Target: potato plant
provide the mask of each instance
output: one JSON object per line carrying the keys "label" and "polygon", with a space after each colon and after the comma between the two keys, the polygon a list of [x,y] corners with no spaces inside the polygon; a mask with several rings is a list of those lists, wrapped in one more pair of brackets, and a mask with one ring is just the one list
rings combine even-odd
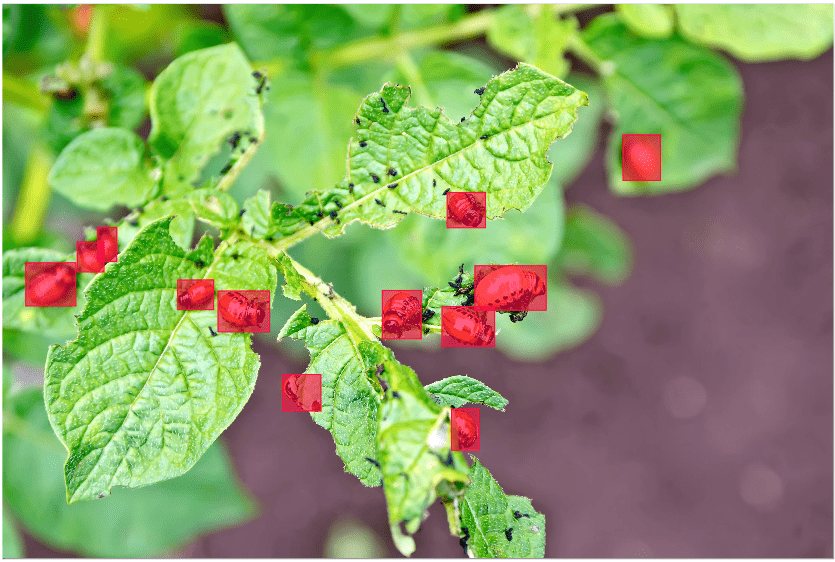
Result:
{"label": "potato plant", "polygon": [[[450,409],[476,403],[503,411],[509,402],[475,378],[456,374],[427,385],[381,341],[381,319],[369,312],[380,291],[366,288],[359,308],[343,295],[346,273],[372,284],[421,282],[427,339],[437,342],[441,306],[467,304],[474,278],[459,263],[550,263],[557,273],[547,286],[552,316],[500,314],[504,352],[535,361],[587,338],[595,328],[600,303],[568,282],[569,275],[587,275],[615,285],[629,274],[629,243],[611,222],[586,207],[565,210],[561,191],[586,166],[605,107],[614,124],[606,149],[609,187],[617,195],[652,195],[691,189],[715,174],[734,170],[743,92],[735,67],[710,46],[748,61],[814,57],[832,44],[832,6],[711,6],[619,5],[581,29],[575,16],[585,5],[507,6],[466,14],[461,6],[304,6],[232,5],[222,8],[226,25],[196,23],[184,7],[79,6],[67,8],[4,6],[4,50],[20,68],[41,60],[38,72],[4,74],[4,99],[42,117],[28,166],[3,258],[4,335],[37,334],[50,340],[42,387],[15,392],[4,368],[4,508],[40,539],[93,556],[137,556],[159,553],[217,525],[218,514],[237,522],[251,515],[253,501],[234,483],[226,454],[216,441],[250,399],[261,364],[249,334],[216,332],[217,311],[176,309],[177,279],[212,279],[216,290],[269,291],[275,338],[301,341],[310,353],[306,373],[322,374],[322,409],[310,416],[331,435],[345,470],[368,487],[383,487],[393,543],[407,557],[416,549],[413,537],[436,500],[446,508],[450,530],[470,557],[544,557],[546,521],[528,497],[507,494],[477,457],[450,450]],[[118,260],[99,273],[80,273],[76,307],[25,307],[24,263],[76,261],[40,232],[50,189],[77,207],[106,214],[106,223],[118,228]],[[56,533],[65,518],[100,522],[105,512],[92,505],[120,501],[120,514],[145,510],[155,494],[179,497],[199,516],[172,526],[158,520],[143,524],[151,540],[139,548],[119,537],[119,523],[84,525]],[[621,134],[661,133],[663,174],[657,183],[621,180]],[[445,230],[446,191],[487,192],[487,232]],[[132,66],[146,44],[175,37],[173,59],[148,83]],[[515,61],[511,67],[492,68],[473,54],[442,51],[439,46],[484,35],[494,52]],[[385,243],[351,247],[355,252],[327,250],[355,222],[353,229],[391,230]],[[174,30],[160,37],[119,29],[125,12]],[[64,472],[33,492],[22,466],[53,467],[61,456]],[[48,36],[62,37],[62,26],[84,39],[82,51],[50,47]],[[51,521],[31,508],[32,504],[51,505],[64,500]],[[53,21],[27,33],[25,23],[50,13]],[[595,71],[597,78],[570,72],[572,59]],[[306,253],[294,247],[314,237],[325,242]],[[264,176],[277,178],[281,190],[252,183]],[[4,536],[14,545],[16,529],[4,515]],[[147,110],[151,129],[138,132]],[[757,32],[764,17],[772,33]]]}

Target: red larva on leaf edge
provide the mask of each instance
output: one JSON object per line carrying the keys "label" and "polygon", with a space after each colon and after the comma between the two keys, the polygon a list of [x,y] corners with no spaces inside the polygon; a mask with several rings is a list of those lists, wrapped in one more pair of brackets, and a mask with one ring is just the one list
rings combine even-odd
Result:
{"label": "red larva on leaf edge", "polygon": [[457,412],[454,421],[454,428],[458,443],[458,449],[466,449],[471,447],[476,443],[478,436],[478,428],[474,419],[467,412]]}
{"label": "red larva on leaf edge", "polygon": [[484,207],[474,194],[460,192],[449,195],[448,206],[451,216],[455,221],[470,227],[474,227],[480,224],[484,217],[485,211]]}
{"label": "red larva on leaf edge", "polygon": [[[545,284],[536,273],[513,266],[504,266],[489,273],[478,282],[475,302],[477,306],[485,306],[493,308],[508,310],[524,310],[534,297],[545,294],[546,290]],[[518,308],[508,308],[512,306]]]}
{"label": "red larva on leaf edge", "polygon": [[64,264],[58,263],[42,271],[32,278],[27,288],[28,300],[36,306],[50,306],[64,299],[76,283],[76,273],[71,264]]}
{"label": "red larva on leaf edge", "polygon": [[403,332],[411,326],[417,326],[420,324],[422,308],[420,300],[413,295],[403,292],[398,292],[391,297],[385,304],[382,319],[382,327],[385,332],[394,334],[398,337],[402,336]]}

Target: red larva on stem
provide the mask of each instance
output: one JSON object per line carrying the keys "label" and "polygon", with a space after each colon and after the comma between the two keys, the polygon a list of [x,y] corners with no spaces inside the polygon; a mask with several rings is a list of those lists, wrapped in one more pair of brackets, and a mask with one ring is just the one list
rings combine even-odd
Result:
{"label": "red larva on stem", "polygon": [[488,346],[494,341],[494,331],[487,321],[485,312],[471,310],[467,307],[444,307],[442,315],[442,325],[446,333],[461,344],[472,346]]}
{"label": "red larva on stem", "polygon": [[394,334],[398,337],[402,336],[403,332],[410,326],[419,326],[421,318],[422,305],[419,299],[413,295],[403,292],[398,292],[391,297],[385,305],[382,318],[382,326],[384,331]]}
{"label": "red larva on stem", "polygon": [[453,193],[448,200],[448,206],[451,217],[456,221],[470,227],[474,227],[480,224],[484,217],[485,209],[476,196],[470,193]]}
{"label": "red larva on stem", "polygon": [[[477,306],[484,306],[509,310],[523,310],[534,297],[545,294],[546,290],[545,285],[542,280],[536,273],[513,266],[504,266],[489,273],[478,282],[475,302]],[[515,306],[523,308],[507,308],[510,306]]]}
{"label": "red larva on stem", "polygon": [[239,293],[234,291],[223,293],[218,300],[219,311],[224,320],[237,327],[256,326],[264,320],[265,312],[262,307],[260,307]]}
{"label": "red larva on stem", "polygon": [[35,306],[50,306],[64,299],[75,285],[76,281],[76,273],[71,265],[58,263],[38,273],[30,282],[26,292],[27,300]]}
{"label": "red larva on stem", "polygon": [[185,292],[180,295],[179,300],[180,305],[185,308],[190,308],[202,306],[209,302],[214,296],[214,289],[213,282],[208,280],[203,280],[195,283],[188,288]]}

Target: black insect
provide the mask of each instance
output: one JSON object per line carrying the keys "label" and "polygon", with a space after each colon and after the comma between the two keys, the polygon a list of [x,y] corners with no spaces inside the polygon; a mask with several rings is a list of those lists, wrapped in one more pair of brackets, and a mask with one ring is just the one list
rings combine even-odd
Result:
{"label": "black insect", "polygon": [[363,148],[367,146],[367,142],[363,141],[359,143],[359,146]]}
{"label": "black insect", "polygon": [[357,117],[355,120],[355,121],[357,125],[361,125],[361,122],[359,118]]}
{"label": "black insect", "polygon": [[269,88],[266,84],[268,78],[260,72],[256,71],[252,73],[254,78],[259,81],[258,85],[256,89],[256,94],[261,94],[264,89],[269,90]]}
{"label": "black insect", "polygon": [[211,326],[208,327],[208,328],[210,332],[212,337],[218,336],[217,335],[217,333],[213,330]]}
{"label": "black insect", "polygon": [[520,511],[516,510],[513,514],[515,519],[520,519],[521,517],[525,517],[530,518],[530,515],[526,514],[522,514]]}
{"label": "black insect", "polygon": [[402,214],[404,215],[408,215],[408,212],[406,212],[399,210],[395,209],[391,211],[394,213]]}
{"label": "black insect", "polygon": [[466,118],[464,117],[462,117],[460,122],[464,122]]}
{"label": "black insect", "polygon": [[311,317],[311,322],[313,325],[317,325],[319,323],[319,319],[314,317]]}
{"label": "black insect", "polygon": [[434,178],[432,183],[433,187],[436,187],[436,181]]}
{"label": "black insect", "polygon": [[512,532],[513,528],[512,527],[505,530],[505,535],[508,541],[512,541]]}
{"label": "black insect", "polygon": [[423,312],[422,318],[424,322],[425,322],[431,319],[436,313],[436,312],[428,308]]}
{"label": "black insect", "polygon": [[448,282],[448,284],[451,288],[455,289],[459,289],[461,287],[460,282],[460,278],[457,283],[452,282]]}
{"label": "black insect", "polygon": [[378,468],[380,468],[380,463],[375,460],[371,458],[367,457],[365,457],[365,461],[366,460]]}
{"label": "black insect", "polygon": [[486,88],[482,87],[475,90],[473,92],[480,96],[481,95],[484,93],[485,89]]}
{"label": "black insect", "polygon": [[339,200],[334,200],[335,205],[340,209],[342,209],[343,206]]}
{"label": "black insect", "polygon": [[275,239],[271,236],[265,239],[266,241],[270,241],[270,242],[274,240]]}
{"label": "black insect", "polygon": [[317,217],[322,218],[324,216],[322,211],[319,211],[316,213]]}
{"label": "black insect", "polygon": [[137,222],[139,221],[130,221],[129,224],[130,226],[137,227],[139,223]]}
{"label": "black insect", "polygon": [[390,112],[387,106],[386,105],[385,100],[382,98],[380,98],[383,108],[383,113],[388,113]]}
{"label": "black insect", "polygon": [[514,311],[516,312],[511,312],[511,314],[509,315],[511,322],[515,323],[518,322],[522,321],[526,316],[528,312],[529,311]]}
{"label": "black insect", "polygon": [[398,399],[400,398],[400,394],[396,391],[393,391],[392,393],[392,397],[396,399]]}
{"label": "black insect", "polygon": [[442,192],[442,195],[446,195],[450,190],[450,188],[448,188]]}
{"label": "black insect", "polygon": [[312,220],[310,220],[309,223],[310,226],[312,226],[316,223]]}
{"label": "black insect", "polygon": [[340,219],[335,219],[336,224],[341,224],[341,223]]}
{"label": "black insect", "polygon": [[228,173],[231,169],[232,168],[232,164],[230,161],[224,168],[220,170],[220,174],[224,174]]}
{"label": "black insect", "polygon": [[245,207],[244,209],[241,209],[240,213],[239,211],[239,216],[243,216],[243,215],[246,211]]}
{"label": "black insect", "polygon": [[392,183],[387,185],[387,188],[391,189],[395,189],[397,187],[398,183]]}
{"label": "black insect", "polygon": [[423,333],[425,335],[429,333],[430,331],[431,330],[427,327],[428,328],[424,328]]}
{"label": "black insect", "polygon": [[236,149],[241,138],[241,136],[239,132],[235,132],[232,136],[230,136],[227,140],[230,144],[233,150]]}
{"label": "black insect", "polygon": [[378,199],[376,198],[373,200],[379,205],[383,207],[386,207],[386,205]]}
{"label": "black insect", "polygon": [[489,136],[488,135],[484,135],[480,137],[481,140],[485,140],[489,138]]}
{"label": "black insect", "polygon": [[199,269],[203,268],[205,264],[204,263],[203,261],[199,260],[195,262],[195,266]]}
{"label": "black insect", "polygon": [[371,177],[374,182],[375,183],[379,183],[380,179],[379,176],[375,175],[376,174],[371,174]]}
{"label": "black insect", "polygon": [[398,172],[394,169],[389,167],[388,174],[392,176],[396,176]]}
{"label": "black insect", "polygon": [[349,193],[353,194],[354,190],[354,185],[353,183],[349,183],[348,189],[349,191]]}
{"label": "black insect", "polygon": [[337,215],[337,212],[335,211],[331,211],[330,210],[329,215],[331,219],[336,219]]}
{"label": "black insect", "polygon": [[463,304],[463,306],[472,306],[474,303],[474,294],[469,294],[471,295],[468,295]]}
{"label": "black insect", "polygon": [[232,259],[235,260],[237,260],[240,256],[240,255],[236,253],[232,255]]}
{"label": "black insect", "polygon": [[468,529],[467,527],[463,527],[462,532],[464,536],[460,538],[459,542],[461,546],[465,551],[467,548],[467,542],[469,538],[469,534]]}

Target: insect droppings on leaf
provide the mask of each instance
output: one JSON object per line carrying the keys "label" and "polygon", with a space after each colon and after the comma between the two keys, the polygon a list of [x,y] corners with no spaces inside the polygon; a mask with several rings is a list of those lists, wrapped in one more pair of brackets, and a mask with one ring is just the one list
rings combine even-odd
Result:
{"label": "insect droppings on leaf", "polygon": [[432,182],[433,187],[436,187],[436,181],[434,178]]}
{"label": "insect droppings on leaf", "polygon": [[388,174],[392,176],[396,176],[397,175],[397,171],[394,169],[389,167]]}
{"label": "insect droppings on leaf", "polygon": [[241,256],[237,253],[236,253],[232,255],[232,259],[235,260],[236,260]]}
{"label": "insect droppings on leaf", "polygon": [[133,227],[137,227],[139,225],[138,221],[134,221],[136,220],[128,222],[130,223],[128,224]]}
{"label": "insect droppings on leaf", "polygon": [[241,209],[239,213],[239,216],[243,216],[243,215],[246,211],[247,209],[245,208],[243,209]]}
{"label": "insect droppings on leaf", "polygon": [[464,122],[466,118],[467,117],[462,117],[460,121],[460,122]]}
{"label": "insect droppings on leaf", "polygon": [[475,90],[474,89],[474,93],[480,96],[481,95],[484,93],[485,89],[485,87],[481,87]]}
{"label": "insect droppings on leaf", "polygon": [[395,189],[397,187],[398,183],[392,183],[387,185],[387,188],[391,189]]}
{"label": "insect droppings on leaf", "polygon": [[383,113],[388,113],[390,112],[388,108],[384,99],[382,98],[380,98],[380,100],[382,104],[382,109]]}
{"label": "insect droppings on leaf", "polygon": [[430,330],[427,326],[426,328],[424,328],[423,334],[426,335],[430,332]]}
{"label": "insect droppings on leaf", "polygon": [[436,313],[436,312],[428,308],[423,312],[422,318],[424,322],[425,322],[431,319]]}
{"label": "insect droppings on leaf", "polygon": [[324,216],[322,211],[319,211],[316,213],[317,217],[322,218]]}
{"label": "insect droppings on leaf", "polygon": [[203,261],[199,260],[195,262],[195,265],[198,269],[202,269],[204,266],[205,265]]}
{"label": "insect droppings on leaf", "polygon": [[485,140],[489,138],[489,136],[488,135],[484,135],[480,137],[481,140]]}
{"label": "insect droppings on leaf", "polygon": [[442,192],[442,195],[446,195],[450,190],[450,188],[448,188]]}
{"label": "insect droppings on leaf", "polygon": [[530,515],[526,514],[523,514],[519,511],[517,510],[513,512],[514,518],[519,519],[522,517],[530,518]]}
{"label": "insect droppings on leaf", "polygon": [[391,211],[394,213],[402,214],[404,215],[408,215],[408,212],[406,212],[399,210],[395,209]]}
{"label": "insect droppings on leaf", "polygon": [[[168,200],[168,196],[164,195],[160,198],[161,202],[165,202]],[[181,175],[180,180],[181,181],[184,179]]]}
{"label": "insect droppings on leaf", "polygon": [[335,205],[340,209],[342,209],[343,206],[339,200],[334,200]]}
{"label": "insect droppings on leaf", "polygon": [[392,398],[398,399],[400,398],[400,394],[396,391],[392,391]]}
{"label": "insect droppings on leaf", "polygon": [[359,144],[359,146],[363,148],[367,146],[367,142],[363,141],[362,140]]}
{"label": "insect droppings on leaf", "polygon": [[348,189],[349,193],[353,194],[354,190],[354,185],[353,183],[349,183]]}
{"label": "insect droppings on leaf", "polygon": [[230,161],[225,167],[220,170],[220,174],[224,174],[228,173],[231,169],[232,168],[232,164]]}
{"label": "insect droppings on leaf", "polygon": [[234,134],[227,139],[233,150],[236,149],[241,138],[241,136],[239,132],[235,132]]}
{"label": "insect droppings on leaf", "polygon": [[380,466],[379,462],[371,458],[367,457],[365,457],[365,461],[366,460],[378,468],[380,468]]}
{"label": "insect droppings on leaf", "polygon": [[309,223],[310,226],[312,226],[316,223],[312,220],[310,220]]}
{"label": "insect droppings on leaf", "polygon": [[337,215],[337,212],[335,211],[331,211],[330,210],[329,215],[331,219],[336,219]]}
{"label": "insect droppings on leaf", "polygon": [[319,319],[314,317],[311,317],[311,324],[316,325],[319,323]]}
{"label": "insect droppings on leaf", "polygon": [[374,200],[376,204],[377,204],[383,207],[386,207],[386,205],[378,199],[376,197]]}
{"label": "insect droppings on leaf", "polygon": [[375,183],[379,183],[380,179],[376,174],[371,174],[371,177],[374,182]]}
{"label": "insect droppings on leaf", "polygon": [[465,551],[467,548],[467,542],[469,538],[469,534],[468,529],[467,527],[463,527],[462,532],[464,536],[460,538],[459,542],[462,547]]}
{"label": "insect droppings on leaf", "polygon": [[355,120],[355,121],[357,125],[361,125],[361,122],[359,118],[357,117]]}
{"label": "insect droppings on leaf", "polygon": [[505,530],[505,535],[508,541],[512,541],[512,532],[513,528],[512,527]]}
{"label": "insect droppings on leaf", "polygon": [[217,335],[217,333],[213,330],[211,326],[208,327],[208,328],[212,337],[218,336]]}

